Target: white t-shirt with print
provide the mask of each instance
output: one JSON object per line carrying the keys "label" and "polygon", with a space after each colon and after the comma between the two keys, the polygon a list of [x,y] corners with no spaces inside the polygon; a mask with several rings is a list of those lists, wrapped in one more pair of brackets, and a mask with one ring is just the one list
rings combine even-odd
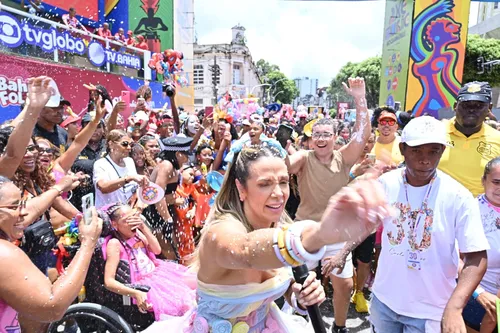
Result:
{"label": "white t-shirt with print", "polygon": [[[385,220],[382,236],[382,248],[373,290],[376,297],[396,313],[414,318],[440,321],[446,305],[456,286],[459,256],[458,249],[463,253],[477,252],[488,249],[488,243],[483,231],[477,202],[466,188],[449,176],[439,170],[429,195],[427,209],[421,209],[429,185],[418,187],[408,186],[408,203],[401,168],[382,175],[379,179],[383,186],[387,195],[389,204],[396,209],[397,218]],[[414,249],[410,245],[409,237],[412,229],[419,219],[420,223],[416,230],[416,242],[412,242]],[[419,269],[410,268],[415,261],[410,261],[416,255]],[[422,211],[425,218],[417,219],[417,211]]]}
{"label": "white t-shirt with print", "polygon": [[484,194],[477,197],[479,206],[484,232],[489,243],[490,248],[487,252],[488,259],[487,270],[480,284],[482,288],[491,293],[496,295],[500,287],[500,208],[494,206],[488,202]]}
{"label": "white t-shirt with print", "polygon": [[93,181],[95,188],[95,204],[96,208],[100,208],[104,206],[118,202],[123,203],[127,203],[127,202],[133,194],[137,188],[137,183],[133,182],[134,181],[128,183],[123,187],[113,192],[105,194],[100,191],[96,184],[100,180],[114,180],[128,176],[137,175],[137,173],[133,159],[129,157],[124,158],[125,167],[122,167],[113,162],[109,156],[107,156],[98,160],[94,163],[93,174]]}

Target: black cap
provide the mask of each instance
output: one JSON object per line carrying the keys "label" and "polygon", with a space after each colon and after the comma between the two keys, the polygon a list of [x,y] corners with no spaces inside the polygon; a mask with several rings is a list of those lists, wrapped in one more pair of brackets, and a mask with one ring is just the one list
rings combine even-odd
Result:
{"label": "black cap", "polygon": [[164,146],[164,151],[177,151],[181,152],[185,151],[185,152],[189,151],[193,140],[192,138],[183,136],[173,136],[175,137],[171,137],[162,139],[162,142]]}
{"label": "black cap", "polygon": [[475,81],[471,82],[465,84],[459,91],[457,99],[458,102],[469,101],[478,101],[486,103],[491,103],[492,97],[492,91],[490,86],[488,82],[479,82]]}
{"label": "black cap", "polygon": [[[88,112],[82,117],[81,121],[82,127],[85,124],[89,123],[93,119],[95,115],[93,115],[89,112]],[[99,123],[104,125],[104,121],[102,118]]]}

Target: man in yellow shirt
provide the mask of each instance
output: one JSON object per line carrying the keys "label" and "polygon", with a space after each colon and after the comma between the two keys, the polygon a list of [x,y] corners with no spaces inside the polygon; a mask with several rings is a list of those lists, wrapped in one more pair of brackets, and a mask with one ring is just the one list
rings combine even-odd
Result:
{"label": "man in yellow shirt", "polygon": [[467,188],[476,196],[484,192],[481,180],[484,168],[488,161],[500,155],[500,132],[484,124],[485,119],[491,111],[492,106],[491,102],[492,98],[490,85],[485,82],[471,82],[464,85],[460,90],[454,108],[456,116],[447,122],[447,132],[449,142],[454,148],[447,148],[442,157],[439,165],[439,169],[448,174]]}
{"label": "man in yellow shirt", "polygon": [[373,116],[372,127],[377,129],[379,134],[374,147],[372,153],[376,155],[376,159],[388,166],[398,166],[404,159],[399,148],[400,138],[397,134],[398,126],[396,111],[390,107],[385,106],[375,109]]}

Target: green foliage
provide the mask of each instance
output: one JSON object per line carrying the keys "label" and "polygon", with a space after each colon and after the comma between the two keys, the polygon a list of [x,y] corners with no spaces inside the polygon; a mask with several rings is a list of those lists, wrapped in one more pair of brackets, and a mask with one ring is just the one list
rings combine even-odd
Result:
{"label": "green foliage", "polygon": [[272,64],[269,63],[263,59],[261,59],[257,61],[256,65],[259,76],[261,76],[261,79],[267,77],[267,76],[270,72],[279,71],[281,71],[280,70],[279,66]]}
{"label": "green foliage", "polygon": [[329,114],[332,119],[336,118],[337,112],[338,111],[334,108],[333,108],[329,110]]}
{"label": "green foliage", "polygon": [[349,78],[361,77],[365,79],[367,104],[369,108],[375,108],[378,103],[380,84],[381,62],[381,57],[371,57],[359,63],[353,63],[349,62],[341,68],[338,74],[332,81],[328,90],[328,92],[332,97],[332,99],[335,106],[337,102],[352,102],[352,98],[347,94],[345,92],[342,85],[343,82],[347,83]]}
{"label": "green foliage", "polygon": [[485,61],[500,60],[500,40],[494,39],[484,39],[477,35],[469,35],[468,38],[465,59],[463,81],[464,83],[472,81],[485,81],[489,82],[491,86],[500,86],[500,65],[494,65],[491,73],[477,74],[477,60],[480,56],[484,57]]}
{"label": "green foliage", "polygon": [[282,72],[278,71],[272,71],[267,74],[267,83],[271,85],[271,89],[267,90],[269,98],[267,102],[280,102],[286,104],[291,104],[294,98],[298,96],[299,92],[298,88],[296,86],[294,81],[287,78]]}

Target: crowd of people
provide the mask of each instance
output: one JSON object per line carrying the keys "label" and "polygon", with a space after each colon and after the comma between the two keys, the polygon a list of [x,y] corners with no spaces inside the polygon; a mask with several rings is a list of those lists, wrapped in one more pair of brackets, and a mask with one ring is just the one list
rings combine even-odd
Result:
{"label": "crowd of people", "polygon": [[[351,302],[358,313],[369,313],[373,330],[378,333],[435,332],[492,332],[496,324],[496,302],[500,287],[500,270],[498,259],[500,228],[500,133],[486,122],[491,116],[491,88],[486,82],[465,83],[458,95],[453,119],[440,120],[427,116],[415,118],[384,105],[372,111],[367,108],[364,79],[352,78],[344,87],[356,105],[356,120],[351,124],[319,114],[300,111],[287,118],[278,107],[236,118],[226,111],[187,113],[175,104],[175,91],[162,111],[149,108],[153,93],[147,85],[137,90],[136,105],[129,118],[122,115],[129,106],[119,101],[108,111],[103,101],[111,99],[103,85],[89,85],[88,109],[81,117],[64,113],[71,103],[55,93],[58,84],[48,77],[30,78],[26,102],[20,114],[0,127],[0,281],[0,332],[44,332],[48,322],[59,320],[81,292],[96,248],[103,257],[102,285],[112,293],[130,297],[140,313],[151,314],[153,324],[144,332],[313,332],[312,325],[302,318],[307,307],[325,301],[325,288],[333,288],[333,332],[347,332],[346,319]],[[61,245],[77,244],[79,249],[66,267],[61,267]],[[290,267],[306,265],[311,272],[302,286],[293,280]],[[130,268],[130,284],[121,280],[122,261]],[[83,203],[91,194],[95,206],[87,217]],[[282,297],[287,303],[281,310],[274,301]]]}
{"label": "crowd of people", "polygon": [[[113,49],[118,49],[130,47],[133,47],[148,51],[149,47],[144,36],[140,35],[135,36],[133,30],[128,30],[126,35],[123,28],[120,27],[115,34],[112,34],[109,23],[105,22],[98,28],[94,29],[92,28],[88,29],[85,25],[81,23],[77,16],[77,12],[74,7],[70,7],[67,13],[58,18],[47,10],[42,0],[21,0],[20,7],[30,14],[52,20],[57,20],[66,26],[69,31],[76,29],[83,31],[89,36],[96,35],[100,37],[115,42],[109,46]],[[75,36],[81,36],[77,32],[71,32]]]}

